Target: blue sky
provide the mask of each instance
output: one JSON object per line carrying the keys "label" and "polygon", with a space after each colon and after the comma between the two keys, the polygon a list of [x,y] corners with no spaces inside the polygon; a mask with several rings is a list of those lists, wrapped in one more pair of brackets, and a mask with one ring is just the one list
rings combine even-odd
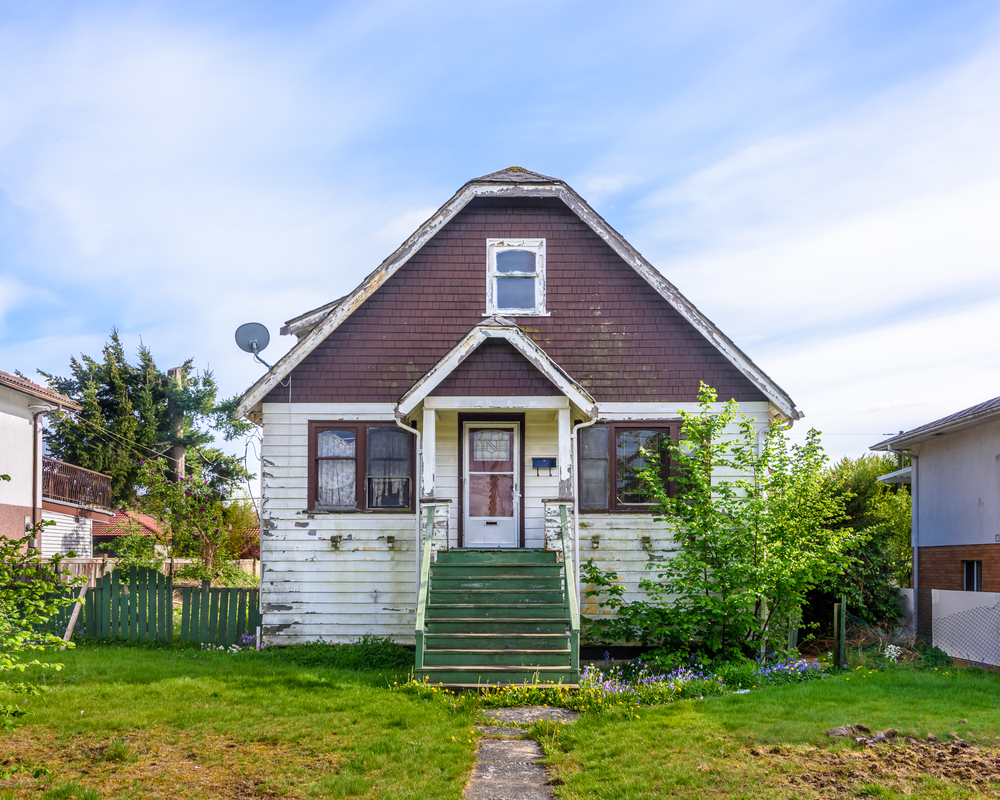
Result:
{"label": "blue sky", "polygon": [[233,332],[242,321],[263,321],[273,333],[265,358],[273,363],[292,343],[277,333],[282,321],[348,292],[466,180],[513,164],[563,178],[792,396],[811,425],[823,430],[830,455],[859,455],[884,434],[913,427],[998,394],[1000,312],[1000,7],[994,2],[745,2],[241,3],[0,3],[0,370],[66,372],[71,354],[97,354],[114,325],[130,348],[144,340],[163,369],[190,357],[214,370],[227,395],[249,387],[263,369],[234,347]]}

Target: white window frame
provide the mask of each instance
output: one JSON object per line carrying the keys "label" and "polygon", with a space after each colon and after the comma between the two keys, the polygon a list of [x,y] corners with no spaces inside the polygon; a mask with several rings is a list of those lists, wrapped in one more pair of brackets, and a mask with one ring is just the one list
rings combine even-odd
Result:
{"label": "white window frame", "polygon": [[[487,239],[486,313],[482,316],[506,315],[511,316],[550,316],[546,309],[546,240],[542,238],[528,238],[524,239]],[[533,308],[520,309],[498,308],[496,297],[496,282],[498,277],[515,277],[520,273],[497,273],[496,269],[497,255],[507,250],[527,250],[535,253],[535,303]]]}

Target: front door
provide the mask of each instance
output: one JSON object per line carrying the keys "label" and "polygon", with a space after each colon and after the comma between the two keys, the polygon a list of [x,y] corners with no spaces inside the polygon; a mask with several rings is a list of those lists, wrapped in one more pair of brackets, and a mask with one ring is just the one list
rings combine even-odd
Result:
{"label": "front door", "polygon": [[515,547],[519,546],[520,493],[519,444],[520,436],[518,423],[489,423],[472,422],[464,424],[463,437],[464,457],[463,546],[476,548]]}

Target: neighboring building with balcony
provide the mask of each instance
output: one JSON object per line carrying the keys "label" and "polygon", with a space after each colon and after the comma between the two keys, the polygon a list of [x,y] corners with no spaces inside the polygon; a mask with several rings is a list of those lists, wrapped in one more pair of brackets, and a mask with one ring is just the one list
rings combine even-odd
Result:
{"label": "neighboring building with balcony", "polygon": [[92,556],[92,520],[108,520],[112,515],[110,477],[43,456],[42,417],[57,411],[80,411],[79,405],[69,398],[18,376],[0,372],[0,474],[10,475],[10,481],[0,481],[0,535],[19,539],[29,527],[41,520],[53,522],[36,538],[35,545],[45,556],[73,552],[82,557]]}

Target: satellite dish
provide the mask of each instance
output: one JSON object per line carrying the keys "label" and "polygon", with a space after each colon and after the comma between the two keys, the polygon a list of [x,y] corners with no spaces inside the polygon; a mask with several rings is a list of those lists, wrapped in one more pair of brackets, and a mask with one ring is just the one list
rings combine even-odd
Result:
{"label": "satellite dish", "polygon": [[252,353],[255,359],[269,368],[272,367],[259,357],[259,352],[263,351],[269,343],[269,333],[266,327],[262,324],[254,322],[249,322],[238,327],[235,333],[236,344],[245,352]]}

